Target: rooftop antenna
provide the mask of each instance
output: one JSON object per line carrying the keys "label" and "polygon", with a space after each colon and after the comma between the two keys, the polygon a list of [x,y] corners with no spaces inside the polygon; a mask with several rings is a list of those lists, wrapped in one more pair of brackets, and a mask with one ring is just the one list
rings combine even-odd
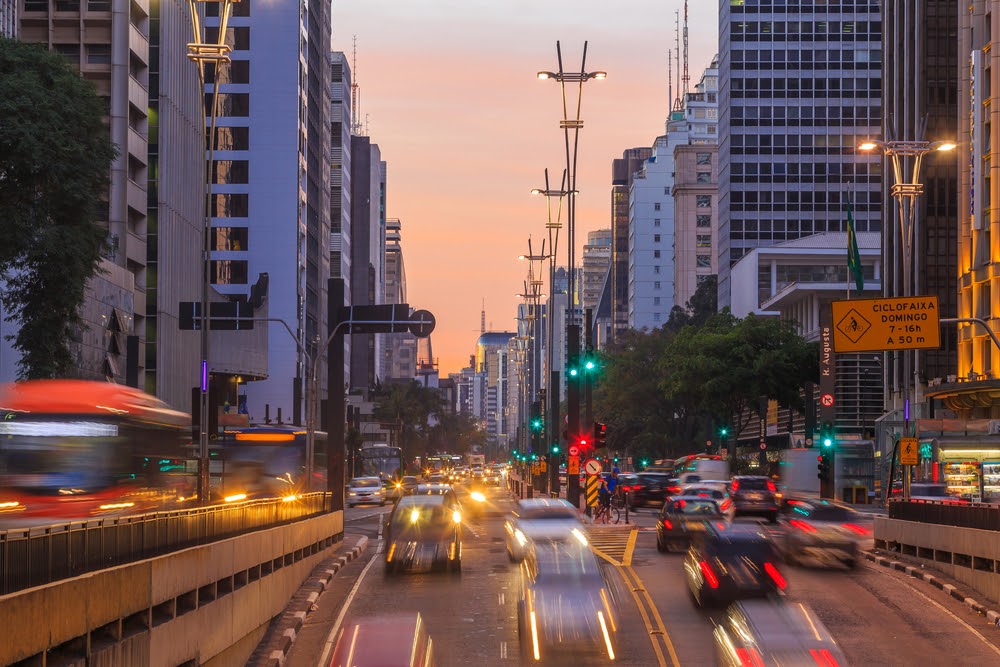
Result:
{"label": "rooftop antenna", "polygon": [[682,81],[681,70],[680,34],[680,23],[679,10],[675,10],[675,37],[676,59],[679,86],[678,91],[678,96],[673,98],[673,110],[678,111],[682,110],[682,101],[680,95],[680,85]]}
{"label": "rooftop antenna", "polygon": [[682,79],[683,97],[685,98],[689,91],[689,82],[690,80],[688,66],[688,0],[684,0],[684,12],[683,35],[683,75]]}
{"label": "rooftop antenna", "polygon": [[673,53],[672,50],[668,49],[668,120],[669,118],[669,111],[672,106],[674,97],[673,95],[672,80],[672,67],[673,69],[672,58]]}
{"label": "rooftop antenna", "polygon": [[351,95],[351,102],[352,120],[351,135],[360,136],[362,131],[360,108],[360,93],[358,81],[357,58],[357,36],[353,35],[352,62],[351,68],[352,72]]}
{"label": "rooftop antenna", "polygon": [[481,318],[481,322],[480,333],[484,334],[486,330],[486,319],[485,302],[485,298],[483,298],[482,303]]}

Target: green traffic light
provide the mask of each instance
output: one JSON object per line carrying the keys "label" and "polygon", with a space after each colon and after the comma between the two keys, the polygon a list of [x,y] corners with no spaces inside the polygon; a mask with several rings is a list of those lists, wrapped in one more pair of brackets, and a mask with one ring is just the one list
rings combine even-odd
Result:
{"label": "green traffic light", "polygon": [[551,451],[552,451],[553,454],[558,454],[559,452],[560,451],[558,446],[553,446]]}
{"label": "green traffic light", "polygon": [[728,430],[726,427],[722,427],[720,430],[720,435],[725,436],[728,434]]}
{"label": "green traffic light", "polygon": [[574,369],[569,369],[568,374],[569,372],[570,377],[576,377],[578,373],[577,369],[573,368]]}
{"label": "green traffic light", "polygon": [[641,465],[644,467],[648,465],[648,460],[644,459],[642,460],[641,461]]}
{"label": "green traffic light", "polygon": [[593,370],[596,366],[596,364],[592,361],[588,360],[585,365],[586,370]]}
{"label": "green traffic light", "polygon": [[828,447],[832,446],[833,442],[831,438],[827,437],[823,439],[823,445],[824,447]]}

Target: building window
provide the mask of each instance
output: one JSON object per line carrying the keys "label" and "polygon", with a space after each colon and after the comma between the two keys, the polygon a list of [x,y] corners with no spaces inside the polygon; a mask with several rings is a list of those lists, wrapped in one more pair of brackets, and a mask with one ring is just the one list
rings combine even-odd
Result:
{"label": "building window", "polygon": [[654,243],[660,243],[661,241],[661,235],[659,234],[655,234],[654,237]]}
{"label": "building window", "polygon": [[712,239],[711,235],[696,235],[696,248],[712,248]]}
{"label": "building window", "polygon": [[708,215],[701,214],[696,216],[696,226],[699,227],[706,228],[711,227],[711,217],[712,216]]}
{"label": "building window", "polygon": [[110,0],[88,0],[87,9],[88,7],[88,12],[110,12],[112,8],[112,4]]}
{"label": "building window", "polygon": [[700,208],[711,207],[711,195],[696,195],[696,206]]}
{"label": "building window", "polygon": [[80,46],[77,44],[54,44],[54,50],[65,58],[71,63],[75,65],[80,65]]}
{"label": "building window", "polygon": [[248,227],[213,227],[211,236],[212,240],[211,250],[228,251],[244,251],[248,250]]}
{"label": "building window", "polygon": [[660,305],[660,297],[654,297],[653,300],[653,305]]}
{"label": "building window", "polygon": [[213,162],[213,174],[212,183],[217,184],[248,184],[249,180],[249,160],[217,160]]}
{"label": "building window", "polygon": [[228,193],[224,194],[214,194],[212,198],[212,216],[221,218],[238,217],[248,217],[249,210],[249,195],[246,193]]}
{"label": "building window", "polygon": [[660,322],[661,320],[661,313],[655,313],[654,312],[653,317],[654,322]]}
{"label": "building window", "polygon": [[[250,50],[250,27],[229,27],[227,31],[225,43],[236,51]],[[205,27],[205,33],[206,41],[210,44],[217,43],[218,39],[218,27]]]}
{"label": "building window", "polygon": [[[250,83],[250,62],[247,60],[232,60],[229,64],[224,66],[220,69],[219,84],[246,84]],[[205,80],[206,83],[214,83],[216,70],[215,63],[206,63]]]}
{"label": "building window", "polygon": [[659,259],[661,255],[661,251],[659,250],[654,250],[653,253],[654,258],[655,258]]}
{"label": "building window", "polygon": [[211,263],[211,282],[214,284],[248,284],[248,262],[244,260],[213,260]]}
{"label": "building window", "polygon": [[656,211],[660,211],[661,209],[661,205],[659,202],[655,202],[657,203],[654,203],[654,210]]}
{"label": "building window", "polygon": [[216,141],[215,150],[249,150],[249,127],[216,127]]}
{"label": "building window", "polygon": [[[220,93],[218,105],[218,116],[223,117],[249,117],[249,101],[250,97],[249,93]],[[212,99],[212,93],[205,94],[206,109],[211,111]]]}
{"label": "building window", "polygon": [[659,267],[658,265],[653,267],[654,269],[654,274],[660,274],[660,265]]}
{"label": "building window", "polygon": [[659,281],[655,281],[654,284],[654,289],[658,289],[657,290],[661,289],[661,282]]}
{"label": "building window", "polygon": [[711,165],[711,153],[696,153],[696,165]]}
{"label": "building window", "polygon": [[659,218],[655,218],[654,221],[654,227],[660,227],[661,225],[661,219]]}
{"label": "building window", "polygon": [[711,255],[702,255],[700,254],[696,256],[696,267],[701,268],[711,268]]}
{"label": "building window", "polygon": [[708,279],[712,277],[711,275],[697,275],[696,278],[696,284],[700,286],[701,284],[705,283]]}
{"label": "building window", "polygon": [[101,45],[93,44],[91,45],[86,45],[86,58],[87,64],[96,65],[111,65],[111,49],[110,45]]}
{"label": "building window", "polygon": [[670,195],[670,190],[669,186],[665,186],[664,189],[664,195]]}
{"label": "building window", "polygon": [[706,184],[711,182],[711,176],[709,172],[698,172],[696,176],[696,182],[702,184]]}

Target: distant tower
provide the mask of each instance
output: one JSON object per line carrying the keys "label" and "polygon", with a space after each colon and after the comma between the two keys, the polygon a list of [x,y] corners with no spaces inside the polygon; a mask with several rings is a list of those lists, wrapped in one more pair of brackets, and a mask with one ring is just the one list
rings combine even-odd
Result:
{"label": "distant tower", "polygon": [[674,98],[673,93],[673,87],[672,79],[673,81],[672,70],[673,65],[672,62],[672,57],[673,53],[672,50],[668,49],[668,120],[669,118],[669,113],[672,107]]}
{"label": "distant tower", "polygon": [[680,32],[680,25],[679,10],[675,10],[675,41],[678,87],[678,95],[673,98],[673,111],[682,111],[683,106],[681,91],[682,78],[681,71]]}
{"label": "distant tower", "polygon": [[688,53],[688,1],[685,0],[684,5],[683,41],[683,62],[682,93],[681,98],[685,99],[689,89]]}
{"label": "distant tower", "polygon": [[363,127],[361,120],[360,107],[360,91],[358,82],[357,55],[357,35],[353,36],[352,58],[351,71],[352,75],[351,92],[352,125],[351,134],[355,136],[364,136],[367,132],[367,118]]}
{"label": "distant tower", "polygon": [[484,298],[482,303],[481,318],[481,324],[480,333],[482,334],[486,332],[486,319],[485,302]]}

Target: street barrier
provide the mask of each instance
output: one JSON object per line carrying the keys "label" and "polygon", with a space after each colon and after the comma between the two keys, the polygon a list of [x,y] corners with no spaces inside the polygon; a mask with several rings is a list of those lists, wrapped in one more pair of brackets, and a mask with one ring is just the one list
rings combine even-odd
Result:
{"label": "street barrier", "polygon": [[1000,531],[1000,507],[993,505],[964,503],[959,501],[898,500],[892,500],[888,506],[889,518],[908,521],[994,531]]}
{"label": "street barrier", "polygon": [[225,539],[249,532],[290,523],[322,514],[330,507],[329,493],[310,493],[288,502],[281,499],[255,500],[217,506],[168,511],[108,519],[99,519],[21,529],[0,531],[0,595],[6,594],[194,546]]}

